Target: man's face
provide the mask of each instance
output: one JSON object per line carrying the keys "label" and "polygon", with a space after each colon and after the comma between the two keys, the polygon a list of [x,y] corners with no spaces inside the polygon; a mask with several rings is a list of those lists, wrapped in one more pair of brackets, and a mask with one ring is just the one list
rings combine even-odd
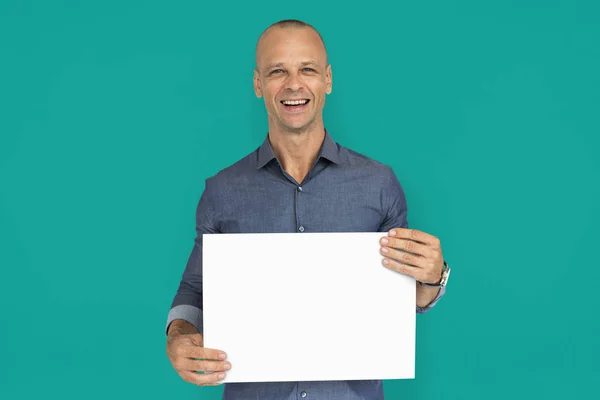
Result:
{"label": "man's face", "polygon": [[257,48],[257,69],[254,73],[254,88],[257,98],[263,96],[270,122],[275,123],[285,130],[290,131],[301,132],[308,128],[316,121],[322,121],[322,112],[325,102],[325,96],[331,92],[332,83],[331,69],[327,62],[327,57],[325,49],[317,33],[309,28],[273,27],[264,34]]}

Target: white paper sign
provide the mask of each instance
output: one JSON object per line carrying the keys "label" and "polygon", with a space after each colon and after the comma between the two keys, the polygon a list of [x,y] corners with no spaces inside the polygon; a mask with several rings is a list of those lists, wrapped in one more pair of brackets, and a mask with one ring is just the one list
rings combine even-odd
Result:
{"label": "white paper sign", "polygon": [[204,347],[226,351],[232,366],[223,382],[323,381],[327,380],[414,379],[415,352],[416,292],[415,279],[385,268],[382,264],[379,239],[387,233],[363,233],[209,234],[203,235],[203,297]]}

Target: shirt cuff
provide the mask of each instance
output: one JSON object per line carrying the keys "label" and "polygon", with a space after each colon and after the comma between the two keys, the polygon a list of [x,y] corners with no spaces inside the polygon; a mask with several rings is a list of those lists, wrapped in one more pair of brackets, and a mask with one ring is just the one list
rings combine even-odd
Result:
{"label": "shirt cuff", "polygon": [[444,286],[440,288],[440,289],[437,296],[431,301],[429,305],[422,307],[416,306],[416,312],[419,314],[423,314],[430,310],[439,300],[444,295],[446,290],[446,286]]}
{"label": "shirt cuff", "polygon": [[165,329],[165,335],[168,331],[168,329],[172,321],[179,319],[184,320],[195,326],[198,331],[202,334],[203,332],[203,317],[202,310],[194,306],[182,304],[174,307],[169,312]]}

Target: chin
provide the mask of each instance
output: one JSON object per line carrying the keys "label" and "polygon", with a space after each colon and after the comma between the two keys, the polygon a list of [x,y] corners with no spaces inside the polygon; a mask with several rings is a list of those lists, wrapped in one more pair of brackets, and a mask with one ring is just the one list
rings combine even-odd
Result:
{"label": "chin", "polygon": [[314,121],[314,119],[310,119],[302,118],[304,119],[288,120],[285,119],[281,122],[283,122],[283,126],[284,126],[289,129],[296,130],[300,130],[308,128]]}
{"label": "chin", "polygon": [[305,131],[310,125],[310,123],[299,123],[295,124],[286,124],[284,125],[286,129],[292,132],[296,132],[299,133]]}

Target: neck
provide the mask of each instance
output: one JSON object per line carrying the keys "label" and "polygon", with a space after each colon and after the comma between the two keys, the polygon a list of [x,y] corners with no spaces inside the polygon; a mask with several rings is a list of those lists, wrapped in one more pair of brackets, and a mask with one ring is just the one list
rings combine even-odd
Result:
{"label": "neck", "polygon": [[275,127],[269,126],[269,139],[274,152],[284,170],[295,179],[297,183],[301,184],[315,162],[325,137],[325,130],[322,122],[314,124],[302,131],[295,131],[285,130],[280,127]]}

